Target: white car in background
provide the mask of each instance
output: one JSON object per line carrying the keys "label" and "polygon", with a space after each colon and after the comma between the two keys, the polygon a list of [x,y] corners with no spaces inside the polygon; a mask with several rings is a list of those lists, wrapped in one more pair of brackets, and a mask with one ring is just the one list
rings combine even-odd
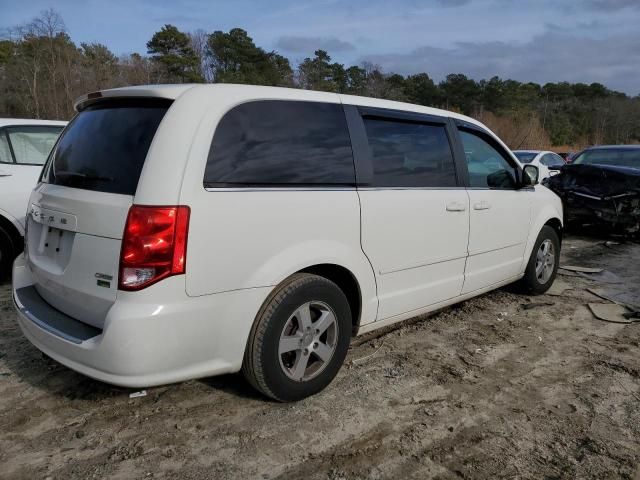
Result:
{"label": "white car in background", "polygon": [[14,119],[0,119],[0,279],[9,271],[14,258],[22,251],[25,220],[28,200],[32,190],[37,183],[42,167],[58,137],[67,122],[57,121]]}
{"label": "white car in background", "polygon": [[539,175],[539,181],[559,173],[562,166],[566,164],[566,163],[561,156],[551,151],[529,150],[513,150],[514,154],[522,164],[531,164],[538,167]]}

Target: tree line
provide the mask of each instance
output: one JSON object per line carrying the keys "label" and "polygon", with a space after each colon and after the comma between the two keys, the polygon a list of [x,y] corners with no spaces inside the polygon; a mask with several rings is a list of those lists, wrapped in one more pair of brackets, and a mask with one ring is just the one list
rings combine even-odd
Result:
{"label": "tree line", "polygon": [[512,148],[578,148],[592,144],[615,143],[635,143],[640,141],[640,96],[630,97],[598,83],[527,83],[496,77],[477,81],[459,73],[447,75],[443,81],[436,82],[426,73],[403,75],[384,72],[379,66],[369,63],[347,66],[333,61],[328,52],[320,49],[294,67],[284,55],[258,47],[245,30],[183,32],[173,25],[165,25],[147,42],[147,52],[116,56],[102,43],[73,43],[60,15],[53,10],[48,10],[24,25],[9,29],[0,41],[0,116],[36,118],[67,119],[73,115],[72,100],[85,93],[101,89],[140,84],[198,82],[233,83],[278,86],[335,92],[401,101],[453,110],[475,117],[487,124]]}

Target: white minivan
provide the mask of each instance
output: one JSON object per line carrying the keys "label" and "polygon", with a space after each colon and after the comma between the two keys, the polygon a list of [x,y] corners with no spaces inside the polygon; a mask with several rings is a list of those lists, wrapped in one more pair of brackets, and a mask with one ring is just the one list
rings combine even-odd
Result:
{"label": "white minivan", "polygon": [[62,130],[67,122],[42,120],[0,118],[0,280],[10,273],[14,258],[22,251],[25,217],[29,197],[38,180],[43,164]]}
{"label": "white minivan", "polygon": [[343,363],[352,337],[480,294],[517,280],[530,293],[544,293],[554,280],[558,264],[562,226],[561,199],[538,183],[535,166],[523,167],[500,140],[478,121],[455,113],[391,101],[293,89],[220,84],[142,86],[93,92],[75,102],[78,112],[53,149],[30,200],[25,253],[13,265],[13,295],[24,336],[48,356],[88,376],[117,385],[135,387],[151,386],[242,370],[250,382],[265,395],[281,401],[294,401],[318,392],[331,382]]}

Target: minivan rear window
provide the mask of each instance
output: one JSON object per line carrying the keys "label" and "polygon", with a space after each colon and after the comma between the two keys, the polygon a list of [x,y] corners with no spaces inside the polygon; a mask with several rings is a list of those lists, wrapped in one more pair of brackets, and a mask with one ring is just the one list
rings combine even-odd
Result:
{"label": "minivan rear window", "polygon": [[270,100],[262,100],[242,104],[232,109],[224,115],[216,129],[210,151],[204,177],[204,187],[214,187],[255,186],[260,187],[313,185],[355,185],[355,173],[351,145],[344,111],[341,105],[317,102]]}
{"label": "minivan rear window", "polygon": [[53,184],[88,190],[130,195],[134,195],[149,148],[158,127],[172,101],[161,99],[121,99],[100,102],[90,106],[78,114],[63,133],[49,159],[43,175],[43,181]]}

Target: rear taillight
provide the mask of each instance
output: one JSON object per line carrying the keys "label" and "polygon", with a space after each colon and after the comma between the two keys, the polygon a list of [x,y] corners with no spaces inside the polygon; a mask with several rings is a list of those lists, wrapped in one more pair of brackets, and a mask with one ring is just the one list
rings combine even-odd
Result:
{"label": "rear taillight", "polygon": [[185,273],[186,251],[190,209],[186,206],[143,206],[133,205],[129,211],[122,241],[119,272],[119,290],[139,290],[169,276]]}

